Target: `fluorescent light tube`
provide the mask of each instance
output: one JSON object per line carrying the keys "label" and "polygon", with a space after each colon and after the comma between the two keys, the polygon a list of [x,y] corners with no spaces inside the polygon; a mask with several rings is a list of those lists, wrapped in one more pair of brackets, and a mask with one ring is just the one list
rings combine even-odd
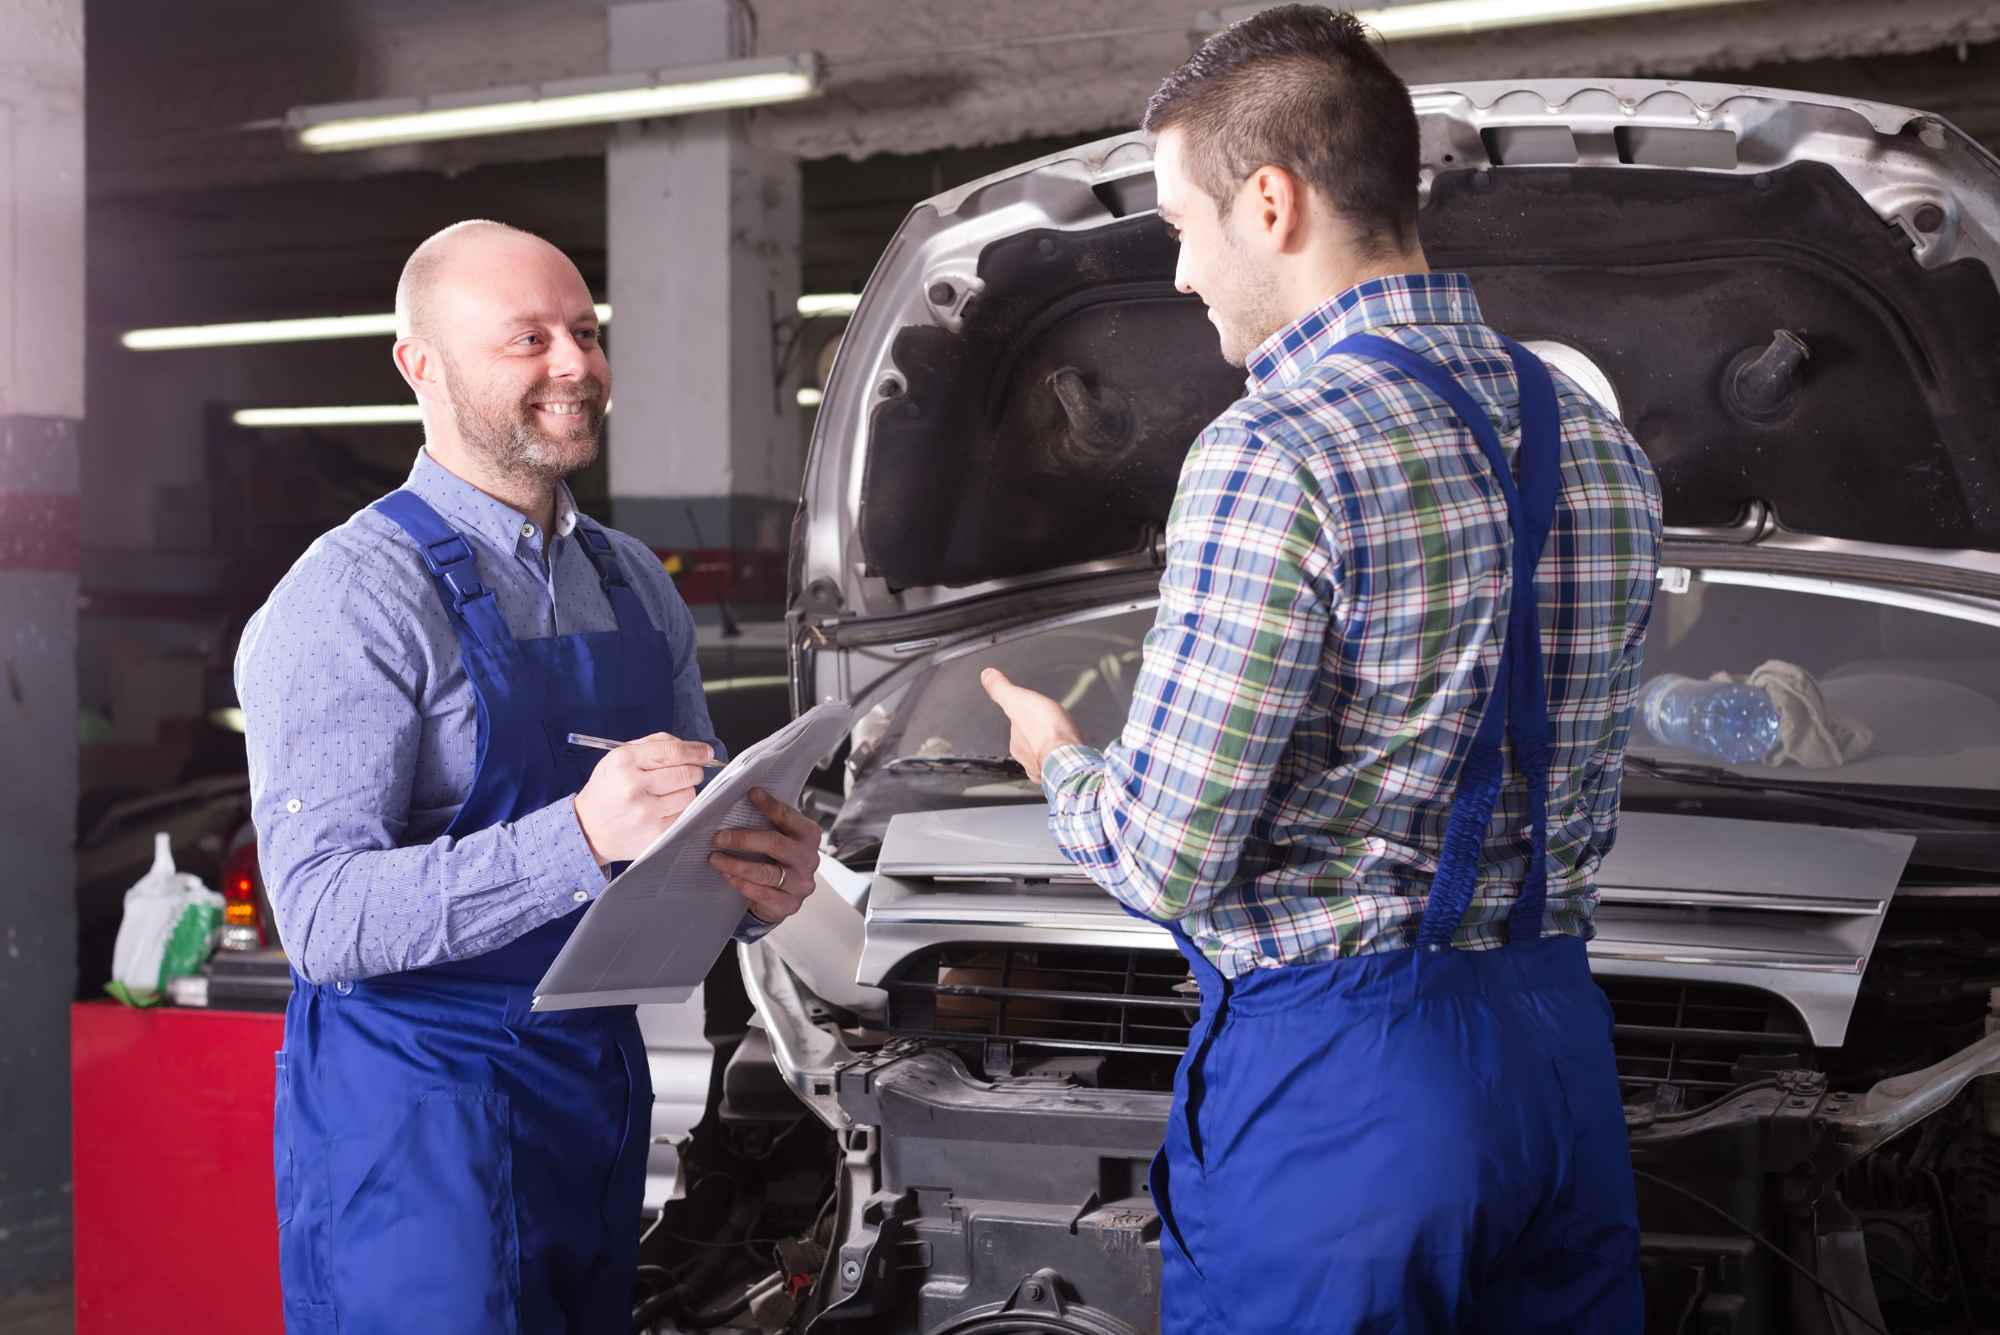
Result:
{"label": "fluorescent light tube", "polygon": [[253,428],[300,427],[315,426],[412,424],[421,423],[421,411],[416,403],[404,404],[246,409],[234,412],[231,419],[236,425]]}
{"label": "fluorescent light tube", "polygon": [[800,407],[815,408],[819,406],[823,399],[823,391],[817,387],[807,386],[800,388],[797,392],[797,402]]}
{"label": "fluorescent light tube", "polygon": [[[1493,29],[1615,17],[1665,11],[1752,2],[1748,0],[1414,0],[1410,3],[1355,10],[1355,18],[1386,39],[1409,39],[1469,33]],[[1229,25],[1262,11],[1266,5],[1232,8],[1217,15],[1219,27]]]}
{"label": "fluorescent light tube", "polygon": [[591,79],[571,80],[422,98],[295,108],[286,114],[286,124],[299,148],[324,152],[615,122],[775,104],[813,97],[820,91],[821,67],[817,53],[808,53]]}
{"label": "fluorescent light tube", "polygon": [[313,341],[394,334],[396,318],[391,314],[307,318],[137,329],[121,334],[120,342],[128,349],[146,351],[301,341]]}
{"label": "fluorescent light tube", "polygon": [[818,293],[799,296],[797,303],[797,314],[802,318],[837,317],[851,316],[858,306],[859,294],[849,293]]}
{"label": "fluorescent light tube", "polygon": [[[321,317],[137,329],[121,334],[120,341],[126,348],[139,351],[170,350],[293,342],[307,342],[371,336],[393,336],[396,327],[393,313]],[[612,320],[612,306],[599,303],[595,308],[600,323],[607,324]]]}
{"label": "fluorescent light tube", "polygon": [[788,685],[791,679],[785,675],[758,675],[706,680],[702,683],[704,693],[724,692],[734,690],[778,687]]}

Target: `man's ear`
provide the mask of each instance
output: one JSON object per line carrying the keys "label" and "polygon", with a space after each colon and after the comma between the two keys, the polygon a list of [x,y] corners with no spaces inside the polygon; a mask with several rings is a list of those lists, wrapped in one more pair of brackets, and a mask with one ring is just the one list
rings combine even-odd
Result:
{"label": "man's ear", "polygon": [[1292,248],[1303,235],[1305,202],[1303,186],[1292,172],[1283,167],[1267,164],[1254,171],[1245,183],[1244,192],[1249,209],[1253,235],[1263,238],[1272,251],[1282,251]]}
{"label": "man's ear", "polygon": [[419,399],[444,404],[447,398],[443,381],[441,361],[433,347],[422,337],[412,336],[398,339],[393,347],[392,358],[400,374]]}

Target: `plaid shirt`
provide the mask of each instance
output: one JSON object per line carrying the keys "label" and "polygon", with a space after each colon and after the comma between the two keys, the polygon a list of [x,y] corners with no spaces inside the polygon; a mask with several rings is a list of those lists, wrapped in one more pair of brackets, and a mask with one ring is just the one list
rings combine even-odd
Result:
{"label": "plaid shirt", "polygon": [[[1250,359],[1248,393],[1203,432],[1187,456],[1170,516],[1158,611],[1121,741],[1105,750],[1066,745],[1046,757],[1043,778],[1057,844],[1121,903],[1154,920],[1178,922],[1223,974],[1413,946],[1456,788],[1506,637],[1511,536],[1505,502],[1473,437],[1443,402],[1396,370],[1330,348],[1363,329],[1394,339],[1447,366],[1494,419],[1510,456],[1519,445],[1518,390],[1509,360],[1462,274],[1377,278],[1343,292],[1266,341]],[[1559,372],[1562,494],[1536,580],[1553,739],[1545,932],[1590,937],[1595,870],[1614,841],[1623,759],[1658,563],[1661,506],[1653,469],[1618,419]],[[1484,849],[1476,893],[1454,945],[1496,947],[1528,861],[1526,786],[1511,765]]]}

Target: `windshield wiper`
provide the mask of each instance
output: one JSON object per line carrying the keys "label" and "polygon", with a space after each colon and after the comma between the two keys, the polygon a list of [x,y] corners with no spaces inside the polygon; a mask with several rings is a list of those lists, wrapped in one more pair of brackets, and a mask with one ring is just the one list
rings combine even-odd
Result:
{"label": "windshield wiper", "polygon": [[951,755],[931,756],[913,755],[890,758],[880,766],[882,772],[899,775],[972,774],[1010,778],[1026,781],[1027,775],[1023,767],[1010,757],[986,755]]}
{"label": "windshield wiper", "polygon": [[1839,811],[1879,821],[1886,817],[1917,817],[1929,822],[1948,821],[1947,828],[1993,831],[2000,816],[2000,794],[1975,796],[1962,790],[1934,789],[1903,790],[1750,776],[1719,766],[1686,762],[1662,761],[1628,752],[1624,759],[1626,771],[1669,782],[1805,800],[1826,810]]}

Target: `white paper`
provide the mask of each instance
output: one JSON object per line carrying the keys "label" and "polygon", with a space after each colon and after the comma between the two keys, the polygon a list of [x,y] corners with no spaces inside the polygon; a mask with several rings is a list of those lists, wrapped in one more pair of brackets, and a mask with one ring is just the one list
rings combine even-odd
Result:
{"label": "white paper", "polygon": [[865,943],[865,917],[858,901],[867,891],[869,880],[829,856],[821,857],[815,892],[805,900],[799,912],[766,935],[761,943],[775,952],[809,989],[821,999],[861,1015],[879,1018],[886,1010],[887,993],[883,989],[857,984],[854,980]]}
{"label": "white paper", "polygon": [[610,1005],[668,1003],[684,1001],[702,981],[741,922],[749,904],[708,862],[715,833],[723,829],[768,827],[768,821],[749,800],[749,790],[759,787],[796,807],[808,773],[840,744],[850,725],[853,712],[845,705],[823,704],[746,749],[710,779],[695,800],[645,852],[608,885],[586,913],[536,988],[533,1009],[543,1011]]}

